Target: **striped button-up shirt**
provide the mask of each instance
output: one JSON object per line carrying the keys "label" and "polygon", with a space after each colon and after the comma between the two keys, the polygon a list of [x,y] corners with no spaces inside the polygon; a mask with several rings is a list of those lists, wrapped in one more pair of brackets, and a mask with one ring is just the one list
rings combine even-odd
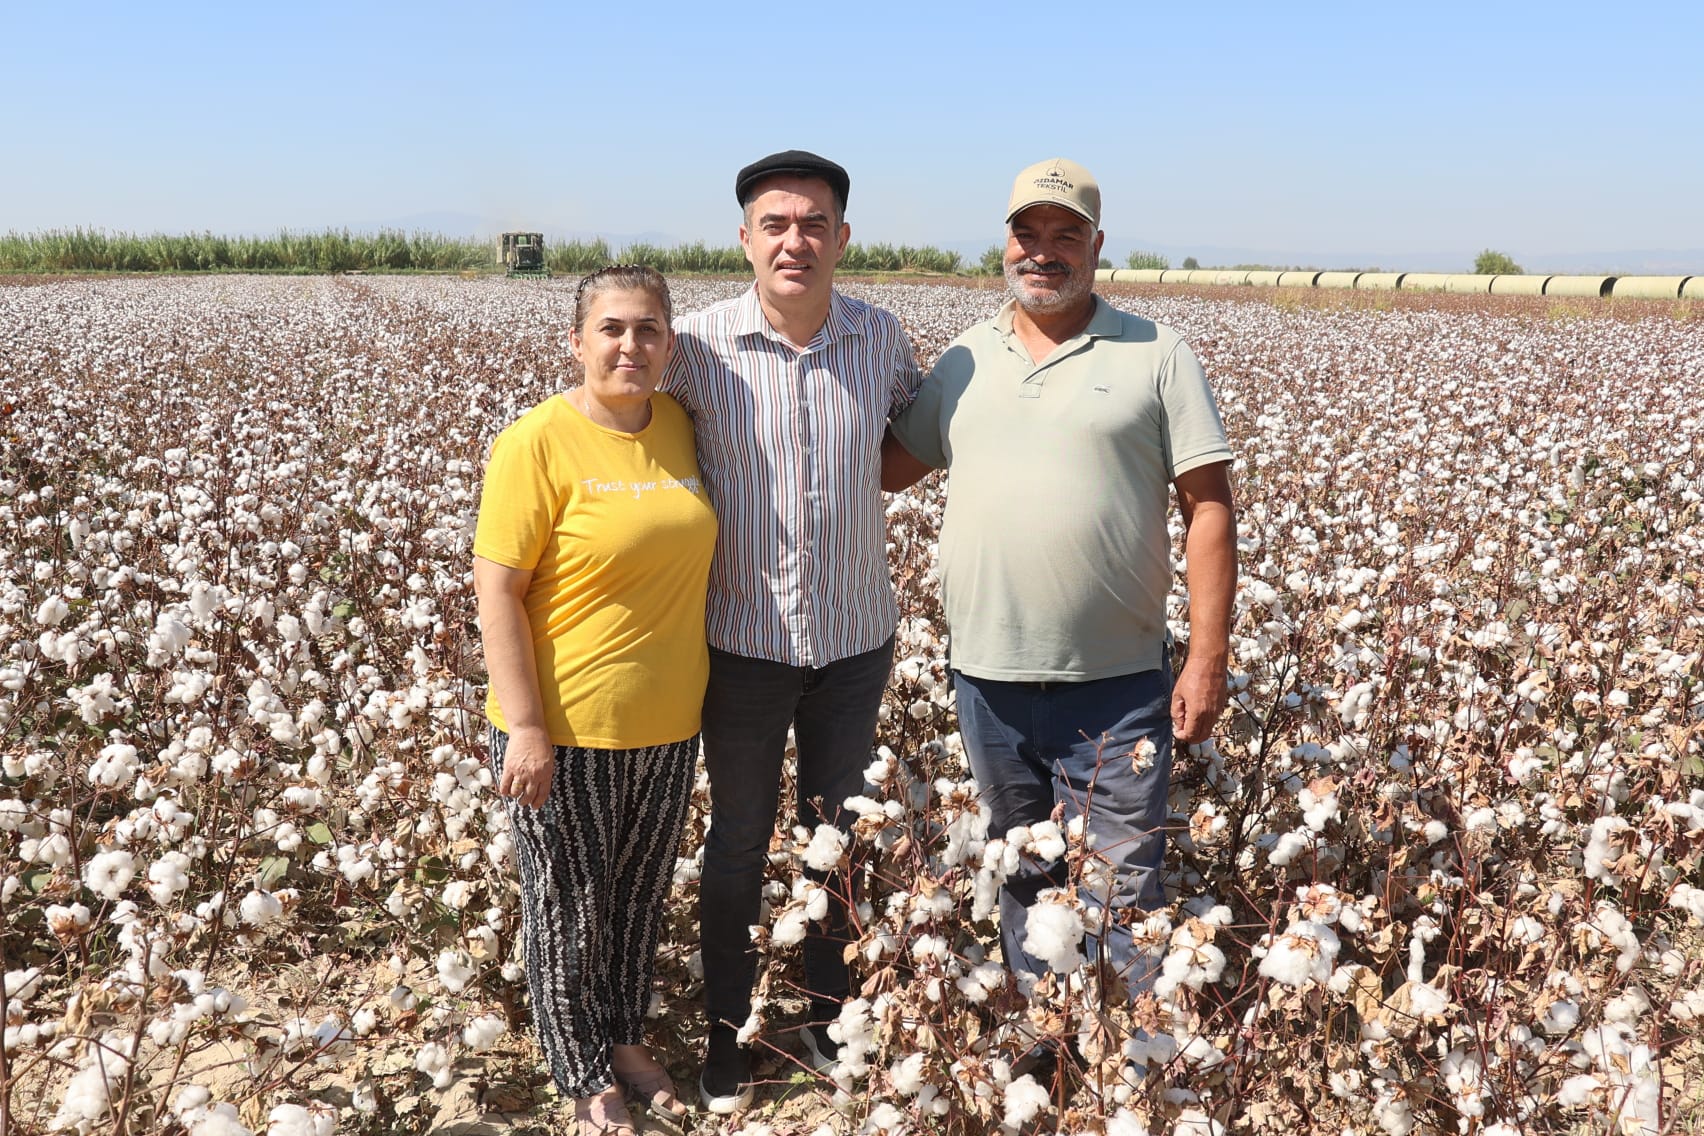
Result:
{"label": "striped button-up shirt", "polygon": [[660,388],[675,397],[693,417],[702,476],[720,524],[710,576],[707,627],[709,644],[726,652],[804,667],[816,667],[880,646],[893,632],[898,618],[888,569],[879,482],[881,441],[887,422],[912,400],[922,379],[909,338],[893,314],[833,291],[828,319],[808,346],[798,349],[769,326],[755,288],[740,296],[675,320],[676,350]]}

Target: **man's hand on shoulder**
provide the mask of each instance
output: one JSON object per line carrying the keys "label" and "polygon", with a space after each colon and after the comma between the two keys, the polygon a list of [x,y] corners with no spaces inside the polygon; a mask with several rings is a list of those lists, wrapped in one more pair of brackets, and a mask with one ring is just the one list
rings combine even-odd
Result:
{"label": "man's hand on shoulder", "polygon": [[932,471],[932,467],[914,457],[894,435],[890,427],[884,434],[881,445],[880,462],[880,488],[886,492],[897,492],[910,487]]}

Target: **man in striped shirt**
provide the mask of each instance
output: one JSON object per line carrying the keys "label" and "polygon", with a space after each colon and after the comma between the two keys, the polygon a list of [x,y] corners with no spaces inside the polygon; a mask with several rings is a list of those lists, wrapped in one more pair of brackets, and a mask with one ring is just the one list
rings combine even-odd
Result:
{"label": "man in striped shirt", "polygon": [[[701,945],[710,1033],[700,1095],[711,1112],[733,1112],[752,1099],[750,1050],[736,1036],[750,1015],[756,960],[748,928],[758,922],[763,871],[778,809],[782,761],[790,728],[796,741],[798,822],[851,828],[843,800],[861,791],[890,667],[897,614],[887,564],[879,483],[881,442],[888,421],[910,402],[922,380],[910,340],[894,315],[835,291],[832,276],[851,234],[843,216],[850,182],[844,168],[796,149],[769,156],[739,171],[735,191],[744,213],[739,238],[757,279],[752,291],[676,321],[676,350],[662,388],[693,416],[702,474],[720,523],[711,573],[707,620],[711,659],[702,726],[713,808],[700,883]],[[828,919],[807,934],[803,962],[812,1012],[801,1039],[816,1068],[830,1068],[839,1050],[825,1030],[850,990],[845,960],[847,874],[818,872],[835,898]]]}

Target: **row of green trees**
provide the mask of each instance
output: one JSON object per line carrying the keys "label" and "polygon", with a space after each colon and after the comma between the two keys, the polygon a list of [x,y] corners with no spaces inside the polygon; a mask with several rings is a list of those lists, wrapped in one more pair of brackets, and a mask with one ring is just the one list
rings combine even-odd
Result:
{"label": "row of green trees", "polygon": [[[356,271],[440,271],[494,270],[499,267],[493,242],[431,233],[382,230],[375,233],[353,233],[346,229],[309,233],[284,230],[270,237],[230,237],[207,233],[145,235],[77,229],[20,234],[12,231],[0,238],[0,272],[107,272],[290,271],[321,273]],[[646,263],[666,273],[747,273],[750,268],[739,245],[713,246],[700,242],[667,248],[640,242],[616,249],[600,240],[546,243],[547,263],[554,273],[581,274],[611,263]],[[877,243],[850,245],[841,265],[849,272],[909,272],[950,275],[964,269],[960,254],[932,247]]]}
{"label": "row of green trees", "polygon": [[[710,246],[701,241],[669,248],[640,243],[613,250],[604,240],[572,241],[546,245],[546,260],[553,273],[582,274],[611,263],[643,263],[666,273],[706,273],[739,274],[751,271],[740,245]],[[910,272],[943,275],[960,273],[964,268],[960,254],[930,246],[893,245],[886,243],[860,244],[850,244],[839,265],[843,272]]]}
{"label": "row of green trees", "polygon": [[[1523,274],[1523,268],[1505,253],[1485,248],[1475,259],[1474,272],[1481,275]],[[1159,253],[1147,251],[1134,251],[1127,258],[1127,267],[1131,269],[1163,270],[1170,267],[1169,259]],[[1237,269],[1263,269],[1268,270],[1284,266],[1239,264],[1230,267]],[[1202,267],[1194,256],[1184,258],[1181,268],[1187,270]],[[1103,262],[1102,267],[1111,267]],[[993,253],[999,250],[989,250]]]}
{"label": "row of green trees", "polygon": [[[0,238],[0,272],[92,272],[293,271],[317,273],[356,271],[453,271],[497,269],[494,246],[485,240],[394,230],[355,234],[346,229],[305,232],[282,231],[270,237],[230,237],[208,233],[138,235],[77,228],[25,234],[9,232]],[[602,240],[547,243],[547,263],[558,274],[581,274],[611,263],[645,263],[667,273],[743,274],[750,269],[739,245],[711,246],[702,241],[670,247],[638,243],[615,249]],[[1000,275],[1005,246],[992,244],[972,267],[957,253],[933,247],[878,243],[850,245],[842,262],[843,271]],[[1522,268],[1508,255],[1488,248],[1477,256],[1473,271],[1482,274],[1521,274]],[[1155,251],[1130,252],[1125,263],[1131,269],[1167,269],[1170,260]],[[1184,269],[1200,267],[1193,256],[1182,263]],[[1102,259],[1100,267],[1112,268],[1111,260]]]}
{"label": "row of green trees", "polygon": [[282,231],[269,237],[219,235],[208,232],[184,234],[136,234],[77,229],[20,234],[12,231],[0,238],[0,272],[85,272],[292,271],[320,273],[359,270],[452,271],[493,266],[496,256],[490,243],[469,238],[450,238],[438,234],[384,230],[373,233],[353,233],[346,229],[311,232]]}

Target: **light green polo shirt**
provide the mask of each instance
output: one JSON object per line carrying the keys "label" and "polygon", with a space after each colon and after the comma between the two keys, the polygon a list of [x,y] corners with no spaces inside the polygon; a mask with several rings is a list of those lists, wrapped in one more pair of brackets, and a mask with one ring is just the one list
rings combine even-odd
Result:
{"label": "light green polo shirt", "polygon": [[1085,330],[1037,367],[1012,330],[1013,304],[959,336],[937,362],[911,406],[893,424],[894,434],[917,459],[950,472],[950,484],[940,540],[939,565],[953,666],[974,677],[1011,681],[1082,681],[1159,668],[1166,634],[1165,603],[1173,579],[1167,519],[1172,479],[1192,468],[1233,458],[1211,390],[1196,356],[1171,329],[1113,308],[1096,295],[1094,314]]}

